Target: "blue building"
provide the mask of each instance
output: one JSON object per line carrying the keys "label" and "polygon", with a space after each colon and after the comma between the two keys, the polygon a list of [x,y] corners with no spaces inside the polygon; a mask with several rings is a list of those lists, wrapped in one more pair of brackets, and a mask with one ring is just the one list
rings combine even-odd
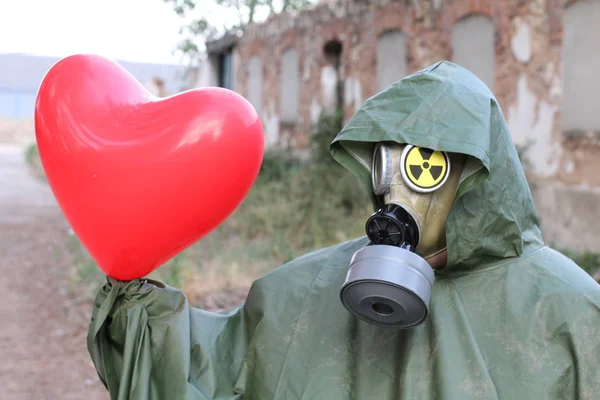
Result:
{"label": "blue building", "polygon": [[[33,118],[36,97],[39,86],[47,71],[58,61],[61,57],[47,57],[13,53],[0,54],[0,118],[15,119],[29,119]],[[172,94],[179,92],[188,88],[184,78],[185,68],[177,65],[144,63],[136,63],[124,61],[116,61],[136,77],[143,85],[148,86],[153,78],[159,78],[164,82],[166,91]]]}

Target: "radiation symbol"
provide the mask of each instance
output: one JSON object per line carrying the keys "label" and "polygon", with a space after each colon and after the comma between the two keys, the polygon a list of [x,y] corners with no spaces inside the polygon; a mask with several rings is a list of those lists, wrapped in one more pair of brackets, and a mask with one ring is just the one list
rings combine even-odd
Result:
{"label": "radiation symbol", "polygon": [[402,154],[400,167],[402,175],[407,185],[417,192],[426,193],[434,191],[441,187],[445,182],[448,177],[450,170],[450,163],[446,153],[416,146],[409,145],[404,150]]}

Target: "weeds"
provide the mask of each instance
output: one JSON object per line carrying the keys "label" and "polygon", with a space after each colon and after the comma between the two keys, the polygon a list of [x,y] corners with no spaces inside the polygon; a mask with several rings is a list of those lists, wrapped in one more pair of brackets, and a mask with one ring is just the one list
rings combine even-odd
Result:
{"label": "weeds", "polygon": [[[364,222],[372,211],[368,194],[356,178],[332,159],[328,152],[328,145],[341,128],[341,113],[331,115],[323,115],[318,122],[312,142],[310,162],[302,161],[287,151],[268,151],[265,155],[257,181],[238,209],[215,230],[153,272],[149,277],[182,289],[193,304],[206,308],[226,308],[242,301],[248,288],[255,279],[275,268],[307,252],[364,235]],[[91,297],[103,282],[105,277],[74,234],[68,244],[76,269],[72,284],[83,285]],[[577,255],[567,251],[563,251],[591,275],[600,265],[600,254]],[[38,161],[37,148],[29,147],[26,155],[28,162],[34,166]],[[526,146],[519,149],[519,155],[526,164]]]}
{"label": "weeds", "polygon": [[45,180],[46,178],[43,169],[37,145],[35,143],[28,145],[25,151],[25,159],[27,163],[31,168],[36,177]]}
{"label": "weeds", "polygon": [[[254,280],[275,268],[309,251],[364,235],[364,222],[372,210],[368,195],[356,178],[333,160],[328,152],[329,144],[341,128],[341,114],[322,115],[317,126],[309,161],[302,161],[289,151],[270,151],[266,152],[257,181],[238,209],[215,230],[153,272],[149,277],[182,289],[194,305],[224,304],[220,293],[231,293],[234,301],[238,301]],[[76,273],[72,280],[76,285],[87,285],[87,292],[92,295],[104,281],[105,277],[74,234],[69,243],[69,250],[73,256]]]}

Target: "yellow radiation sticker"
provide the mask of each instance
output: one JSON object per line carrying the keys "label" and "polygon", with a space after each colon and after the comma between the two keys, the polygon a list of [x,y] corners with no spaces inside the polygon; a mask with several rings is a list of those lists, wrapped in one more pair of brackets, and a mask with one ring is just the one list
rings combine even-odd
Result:
{"label": "yellow radiation sticker", "polygon": [[403,150],[401,161],[401,173],[407,185],[416,191],[425,193],[434,191],[441,187],[445,182],[449,174],[450,169],[450,165],[448,157],[446,153],[416,146],[409,145]]}

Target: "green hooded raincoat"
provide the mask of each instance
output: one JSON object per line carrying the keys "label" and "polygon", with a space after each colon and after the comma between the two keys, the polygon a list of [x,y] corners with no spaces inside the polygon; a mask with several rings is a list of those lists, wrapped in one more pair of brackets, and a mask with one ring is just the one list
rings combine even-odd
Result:
{"label": "green hooded raincoat", "polygon": [[[405,78],[368,100],[331,144],[332,156],[362,179],[370,190],[370,166],[374,142],[387,141],[407,143],[470,156],[447,222],[448,267],[437,271],[431,302],[431,312],[425,323],[411,330],[380,328],[354,318],[341,304],[339,294],[353,253],[369,243],[365,237],[307,254],[277,269],[254,282],[245,304],[225,312],[214,313],[190,307],[182,291],[145,280],[119,282],[109,278],[97,295],[88,337],[88,347],[95,366],[112,399],[229,399],[261,400],[364,399],[478,399],[600,399],[600,286],[571,260],[544,245],[531,194],[500,107],[491,92],[472,73],[450,62],[441,62]],[[373,198],[376,208],[381,200]]]}

